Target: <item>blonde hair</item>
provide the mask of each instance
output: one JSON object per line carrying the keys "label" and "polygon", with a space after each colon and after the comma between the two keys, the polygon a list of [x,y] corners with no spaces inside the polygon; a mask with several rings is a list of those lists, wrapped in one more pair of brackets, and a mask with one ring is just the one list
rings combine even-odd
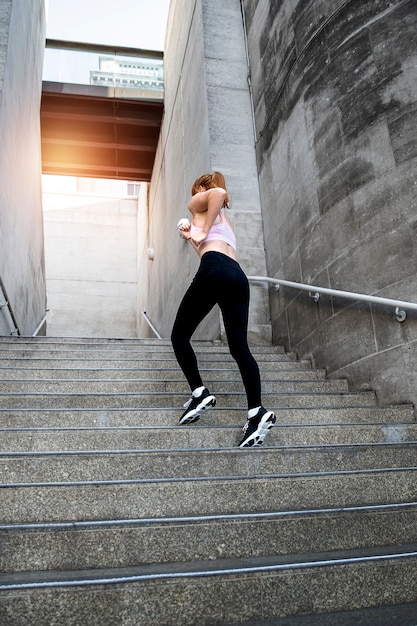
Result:
{"label": "blonde hair", "polygon": [[204,187],[206,190],[219,187],[225,189],[226,195],[223,206],[229,208],[229,197],[227,191],[226,184],[224,176],[221,172],[215,171],[211,174],[204,174],[197,178],[193,183],[191,192],[194,196],[198,191],[200,186]]}

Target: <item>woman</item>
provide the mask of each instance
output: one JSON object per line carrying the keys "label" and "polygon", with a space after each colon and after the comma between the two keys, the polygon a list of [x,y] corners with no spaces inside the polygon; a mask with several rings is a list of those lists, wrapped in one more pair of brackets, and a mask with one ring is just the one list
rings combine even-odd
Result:
{"label": "woman", "polygon": [[244,434],[238,447],[252,447],[260,445],[276,420],[274,413],[265,409],[261,402],[261,385],[258,365],[248,347],[247,334],[249,303],[249,286],[247,278],[237,261],[235,233],[225,211],[229,203],[224,177],[220,172],[200,176],[192,185],[192,195],[188,207],[192,215],[192,223],[182,220],[179,224],[180,233],[195,249],[201,260],[199,268],[180,305],[173,328],[171,339],[177,360],[190,386],[192,394],[178,423],[186,424],[196,421],[204,410],[211,408],[216,405],[216,399],[203,384],[198,367],[196,356],[190,342],[191,337],[199,324],[215,305],[219,305],[222,314],[230,352],[238,365],[246,391],[248,406],[248,420],[243,428]]}

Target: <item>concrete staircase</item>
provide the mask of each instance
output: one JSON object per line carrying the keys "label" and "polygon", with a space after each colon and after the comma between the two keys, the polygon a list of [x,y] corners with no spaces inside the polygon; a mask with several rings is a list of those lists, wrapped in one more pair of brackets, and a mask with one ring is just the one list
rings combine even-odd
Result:
{"label": "concrete staircase", "polygon": [[344,381],[327,380],[323,373],[277,348],[254,348],[262,375],[264,405],[276,411],[277,423],[261,448],[240,450],[236,447],[246,415],[245,397],[237,368],[223,345],[196,343],[205,382],[217,398],[217,407],[192,425],[177,427],[182,405],[190,396],[167,340],[0,338],[0,625],[75,625],[126,626],[268,624],[394,624],[400,614],[413,626],[417,623],[417,428],[412,406],[379,407],[372,392],[350,393]]}

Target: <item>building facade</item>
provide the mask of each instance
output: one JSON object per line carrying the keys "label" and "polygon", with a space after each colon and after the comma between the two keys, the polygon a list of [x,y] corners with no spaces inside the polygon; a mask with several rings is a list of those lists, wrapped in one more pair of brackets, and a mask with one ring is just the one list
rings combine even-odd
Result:
{"label": "building facade", "polygon": [[99,56],[99,70],[90,70],[90,84],[105,87],[113,87],[127,89],[145,90],[153,95],[153,97],[162,96],[164,89],[163,66],[163,61],[154,59],[140,59]]}

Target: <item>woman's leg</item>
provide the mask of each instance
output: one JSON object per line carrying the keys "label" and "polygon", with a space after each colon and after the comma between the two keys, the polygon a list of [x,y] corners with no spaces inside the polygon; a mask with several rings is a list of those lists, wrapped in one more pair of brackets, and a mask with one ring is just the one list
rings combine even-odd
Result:
{"label": "woman's leg", "polygon": [[265,409],[261,402],[261,384],[258,364],[251,353],[247,341],[247,333],[249,302],[249,286],[247,278],[239,267],[240,272],[235,271],[233,281],[229,283],[227,290],[222,290],[222,298],[219,302],[222,312],[231,353],[237,362],[241,373],[246,392],[248,404],[248,418],[243,428],[243,436],[239,443],[239,447],[255,447],[261,445],[269,431],[276,421],[276,417],[273,412]]}
{"label": "woman's leg", "polygon": [[248,409],[261,406],[261,383],[258,365],[249,348],[247,338],[249,303],[249,285],[246,277],[241,269],[232,267],[229,271],[227,288],[222,291],[222,297],[219,303],[221,309],[230,351],[238,366],[241,374],[247,397]]}
{"label": "woman's leg", "polygon": [[199,270],[190,286],[186,292],[180,305],[178,310],[172,331],[171,339],[175,355],[180,366],[190,386],[191,391],[203,385],[197,362],[196,356],[190,341],[193,334],[198,326],[210,311],[216,303],[216,299],[206,283],[204,277],[204,272]]}

